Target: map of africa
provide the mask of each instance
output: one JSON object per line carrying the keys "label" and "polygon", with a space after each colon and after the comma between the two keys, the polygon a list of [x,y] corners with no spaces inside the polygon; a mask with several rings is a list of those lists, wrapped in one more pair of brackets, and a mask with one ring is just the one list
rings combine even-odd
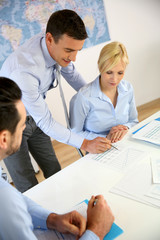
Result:
{"label": "map of africa", "polygon": [[46,24],[51,14],[55,11],[63,9],[71,9],[75,11],[80,15],[84,22],[86,27],[89,38],[85,41],[84,48],[90,47],[101,43],[110,40],[106,18],[104,9],[103,0],[39,0],[0,0],[0,68],[5,60],[10,54],[12,52],[17,49],[18,46],[22,44],[28,39],[42,31],[45,31]]}

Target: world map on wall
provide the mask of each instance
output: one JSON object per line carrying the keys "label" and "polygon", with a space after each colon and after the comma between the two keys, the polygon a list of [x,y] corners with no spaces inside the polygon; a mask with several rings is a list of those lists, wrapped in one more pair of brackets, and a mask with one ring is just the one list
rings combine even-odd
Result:
{"label": "world map on wall", "polygon": [[42,31],[45,31],[47,21],[52,13],[58,10],[65,9],[71,9],[77,12],[78,14],[83,20],[85,24],[89,38],[85,41],[84,48],[87,48],[101,43],[110,40],[103,1],[104,0],[39,0],[0,0],[0,68],[5,60],[18,46],[22,44],[28,39]]}

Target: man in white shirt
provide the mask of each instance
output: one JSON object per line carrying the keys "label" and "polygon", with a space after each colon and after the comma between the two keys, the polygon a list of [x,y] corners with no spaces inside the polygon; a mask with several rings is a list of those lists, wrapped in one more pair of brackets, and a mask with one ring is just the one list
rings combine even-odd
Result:
{"label": "man in white shirt", "polygon": [[[31,153],[43,172],[45,179],[60,170],[60,165],[54,152],[50,138],[51,137],[56,140],[73,146],[92,153],[98,153],[106,151],[110,146],[110,141],[105,138],[99,137],[92,140],[88,140],[72,132],[54,120],[45,101],[45,99],[47,92],[57,86],[55,74],[55,68],[57,64],[61,66],[61,74],[70,85],[77,91],[86,84],[81,76],[76,70],[72,62],[76,60],[77,53],[82,49],[84,42],[87,37],[86,29],[82,20],[74,11],[68,10],[61,10],[52,14],[48,22],[46,30],[46,34],[40,34],[33,37],[9,56],[4,63],[0,72],[0,76],[8,77],[9,78],[16,82],[22,91],[22,101],[26,109],[27,113],[26,127],[24,130],[20,151],[9,157],[4,160],[15,185],[18,190],[23,192],[32,187],[38,183],[30,159],[29,152]],[[57,103],[52,104],[58,107]]]}
{"label": "man in white shirt", "polygon": [[[63,215],[59,215],[43,208],[19,192],[1,177],[1,167],[0,169],[0,240],[35,240],[36,238],[33,232],[33,228],[44,229],[54,229],[64,233],[71,233],[83,240],[101,240],[109,231],[114,219],[112,212],[104,199],[101,195],[94,197],[93,195],[88,205],[87,220],[87,226],[86,221],[78,212],[74,211]],[[16,83],[7,78],[0,77],[0,160],[15,153],[19,148],[22,138],[22,134],[25,127],[26,113],[25,108],[21,100],[22,94],[20,89]],[[98,200],[94,206],[95,198]]]}

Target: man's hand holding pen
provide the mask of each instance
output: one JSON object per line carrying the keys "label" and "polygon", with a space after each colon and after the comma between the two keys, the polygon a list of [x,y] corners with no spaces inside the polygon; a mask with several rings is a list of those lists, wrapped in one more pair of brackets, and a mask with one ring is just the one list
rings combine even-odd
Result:
{"label": "man's hand holding pen", "polygon": [[90,153],[100,153],[104,152],[109,149],[111,148],[111,141],[109,139],[102,137],[98,137],[92,140],[90,140],[84,139],[84,140],[82,144],[81,149],[86,151]]}
{"label": "man's hand holding pen", "polygon": [[88,205],[87,216],[87,229],[93,231],[98,237],[99,235],[100,240],[102,240],[107,233],[109,232],[114,220],[114,217],[112,212],[106,201],[102,195],[97,195],[99,196],[92,196],[90,200]]}

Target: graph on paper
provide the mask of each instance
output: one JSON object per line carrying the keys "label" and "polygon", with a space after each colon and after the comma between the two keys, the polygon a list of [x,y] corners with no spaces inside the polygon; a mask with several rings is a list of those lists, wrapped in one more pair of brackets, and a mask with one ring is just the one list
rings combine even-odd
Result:
{"label": "graph on paper", "polygon": [[126,147],[122,146],[118,145],[120,146],[115,146],[119,149],[117,150],[113,148],[112,148],[101,154],[98,154],[94,155],[92,159],[100,163],[112,168],[122,170],[126,170],[126,169],[134,164],[138,163],[139,161],[143,159],[146,154],[145,152],[135,148],[130,147]]}

